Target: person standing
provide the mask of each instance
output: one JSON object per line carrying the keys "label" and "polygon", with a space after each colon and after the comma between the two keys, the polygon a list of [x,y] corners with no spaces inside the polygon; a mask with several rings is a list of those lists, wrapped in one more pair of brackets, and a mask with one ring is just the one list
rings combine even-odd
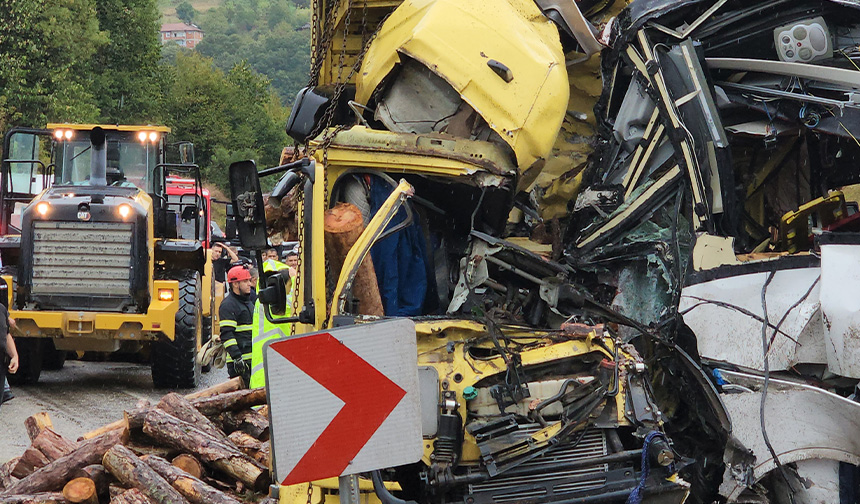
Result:
{"label": "person standing", "polygon": [[[0,356],[3,360],[0,360],[0,376],[5,384],[6,378],[6,373],[16,374],[18,367],[18,355],[14,340],[10,332],[11,322],[8,311],[4,305],[0,304],[0,336]],[[10,358],[7,366],[6,362],[6,356]]]}
{"label": "person standing", "polygon": [[250,384],[250,373],[252,342],[252,328],[254,304],[254,299],[251,295],[253,283],[250,271],[242,266],[234,266],[227,273],[227,281],[229,285],[231,295],[226,297],[220,305],[219,316],[220,338],[227,353],[227,368],[229,377],[242,376],[245,388]]}

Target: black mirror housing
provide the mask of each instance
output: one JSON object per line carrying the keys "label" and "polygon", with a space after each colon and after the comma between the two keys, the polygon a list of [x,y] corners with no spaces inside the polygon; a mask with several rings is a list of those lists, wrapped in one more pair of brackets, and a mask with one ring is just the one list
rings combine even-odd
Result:
{"label": "black mirror housing", "polygon": [[249,250],[261,250],[267,247],[267,238],[264,203],[258,174],[255,162],[251,160],[232,163],[229,168],[231,198],[237,233],[242,247]]}

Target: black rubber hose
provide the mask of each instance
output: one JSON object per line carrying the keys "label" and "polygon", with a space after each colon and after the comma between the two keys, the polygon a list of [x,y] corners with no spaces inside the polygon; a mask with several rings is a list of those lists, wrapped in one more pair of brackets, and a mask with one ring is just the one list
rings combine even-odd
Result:
{"label": "black rubber hose", "polygon": [[418,504],[414,501],[406,501],[393,496],[385,486],[381,476],[381,472],[378,470],[371,472],[371,476],[375,492],[377,496],[383,504]]}

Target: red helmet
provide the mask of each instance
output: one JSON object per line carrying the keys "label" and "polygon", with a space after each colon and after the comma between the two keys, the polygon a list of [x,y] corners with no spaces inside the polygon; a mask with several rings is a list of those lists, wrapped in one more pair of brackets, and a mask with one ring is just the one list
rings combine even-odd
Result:
{"label": "red helmet", "polygon": [[246,280],[251,280],[251,276],[249,270],[243,266],[235,266],[230,269],[227,274],[227,282],[232,283],[241,281]]}

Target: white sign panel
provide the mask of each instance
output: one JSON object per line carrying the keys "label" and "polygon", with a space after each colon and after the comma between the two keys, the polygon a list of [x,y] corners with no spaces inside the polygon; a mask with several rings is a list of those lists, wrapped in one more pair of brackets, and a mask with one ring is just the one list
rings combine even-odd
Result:
{"label": "white sign panel", "polygon": [[282,484],[287,485],[352,474],[417,462],[422,456],[422,439],[417,371],[417,347],[414,323],[407,318],[357,325],[271,341],[264,347],[264,354],[270,412],[273,462],[276,477]]}

